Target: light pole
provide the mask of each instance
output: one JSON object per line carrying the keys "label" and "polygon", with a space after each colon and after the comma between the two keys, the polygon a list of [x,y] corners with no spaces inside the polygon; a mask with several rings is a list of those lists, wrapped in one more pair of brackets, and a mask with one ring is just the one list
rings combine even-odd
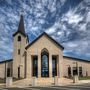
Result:
{"label": "light pole", "polygon": [[73,83],[77,83],[79,79],[78,78],[78,63],[77,62],[73,62],[74,65],[75,63],[76,68],[75,66],[75,70],[74,73],[75,71],[73,78]]}
{"label": "light pole", "polygon": [[66,65],[68,66],[68,77],[71,78],[71,69],[70,65]]}

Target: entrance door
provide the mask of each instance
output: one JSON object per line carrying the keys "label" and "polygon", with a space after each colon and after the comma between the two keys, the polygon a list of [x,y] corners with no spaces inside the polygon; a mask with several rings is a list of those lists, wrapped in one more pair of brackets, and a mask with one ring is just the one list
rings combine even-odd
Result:
{"label": "entrance door", "polygon": [[18,67],[18,78],[20,78],[20,67]]}
{"label": "entrance door", "polygon": [[73,67],[73,76],[76,75],[78,75],[78,71],[77,67]]}
{"label": "entrance door", "polygon": [[33,74],[32,72],[33,75],[31,75],[37,77],[38,73],[38,67],[37,56],[33,56],[32,65],[32,67],[33,71],[32,69]]}
{"label": "entrance door", "polygon": [[55,56],[53,57],[52,58],[52,74],[53,78],[55,76],[57,76],[57,57]]}
{"label": "entrance door", "polygon": [[10,68],[7,68],[7,77],[10,77],[11,76],[10,72]]}

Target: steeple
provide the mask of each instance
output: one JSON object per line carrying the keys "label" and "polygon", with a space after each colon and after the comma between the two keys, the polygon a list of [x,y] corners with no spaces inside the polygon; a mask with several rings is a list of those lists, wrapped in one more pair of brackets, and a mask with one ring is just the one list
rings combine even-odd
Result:
{"label": "steeple", "polygon": [[25,36],[26,36],[25,31],[24,24],[23,15],[21,15],[20,18],[19,26],[18,27],[18,31],[12,35],[14,36],[18,33],[20,33],[24,35]]}
{"label": "steeple", "polygon": [[24,34],[25,34],[24,24],[23,15],[21,15],[19,24],[18,31]]}

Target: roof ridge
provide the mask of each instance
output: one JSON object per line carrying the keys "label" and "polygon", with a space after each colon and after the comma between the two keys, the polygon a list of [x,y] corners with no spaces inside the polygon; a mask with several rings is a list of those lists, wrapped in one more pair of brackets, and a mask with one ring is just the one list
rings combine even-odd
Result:
{"label": "roof ridge", "polygon": [[89,60],[87,60],[75,57],[69,56],[65,56],[65,55],[62,57],[69,58],[79,60],[87,62],[90,62]]}

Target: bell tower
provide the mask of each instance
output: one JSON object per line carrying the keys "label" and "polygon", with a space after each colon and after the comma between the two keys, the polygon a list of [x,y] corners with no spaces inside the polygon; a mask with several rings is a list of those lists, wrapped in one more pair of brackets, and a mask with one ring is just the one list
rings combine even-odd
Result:
{"label": "bell tower", "polygon": [[25,66],[26,68],[25,61],[26,63],[25,56],[25,47],[28,43],[28,41],[29,43],[28,38],[25,32],[24,24],[23,15],[21,15],[20,18],[20,20],[17,32],[16,31],[13,35],[14,40],[13,49],[14,47],[13,53],[13,77],[18,78],[25,78],[25,71],[26,73],[25,69],[26,71]]}

